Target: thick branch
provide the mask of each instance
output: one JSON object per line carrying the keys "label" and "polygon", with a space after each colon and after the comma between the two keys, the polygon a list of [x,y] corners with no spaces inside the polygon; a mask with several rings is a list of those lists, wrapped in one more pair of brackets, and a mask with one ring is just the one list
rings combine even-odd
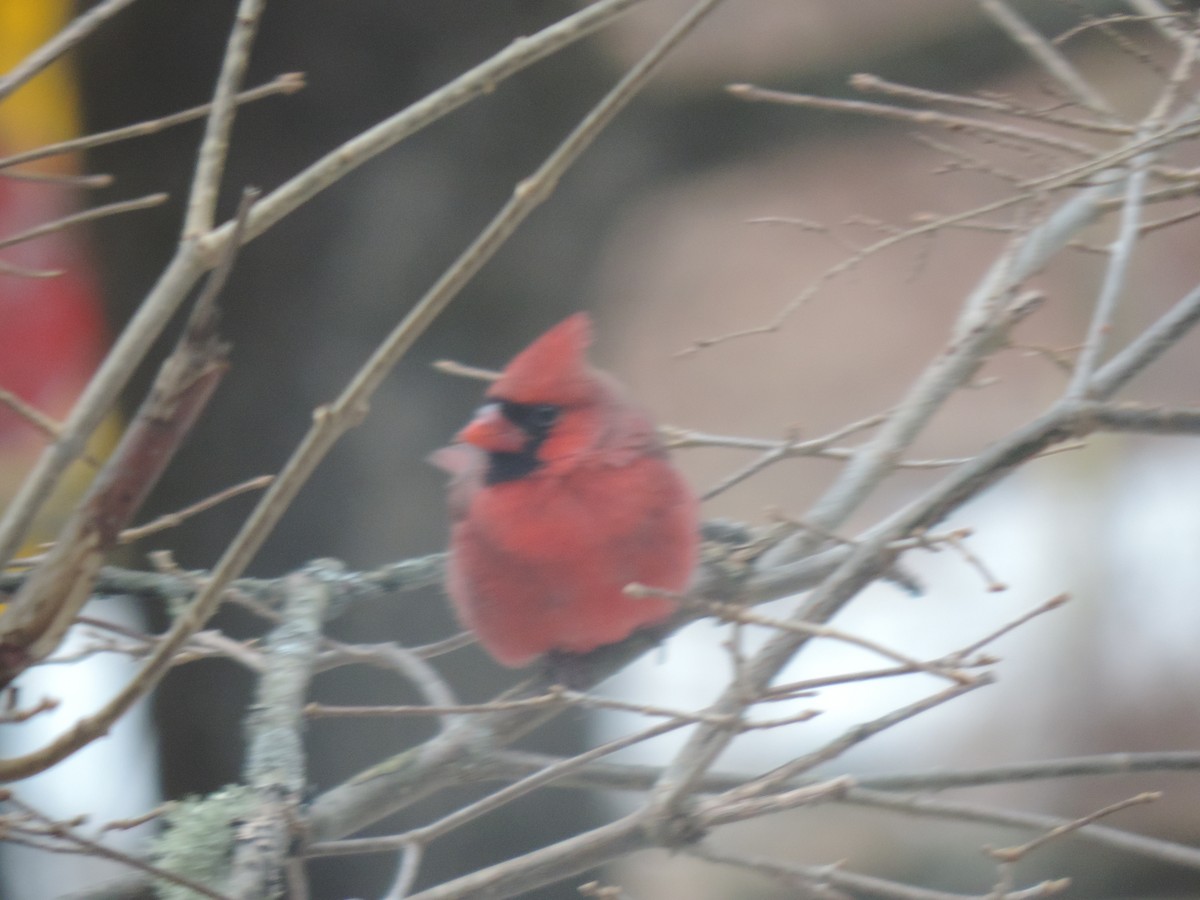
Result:
{"label": "thick branch", "polygon": [[28,666],[47,657],[58,645],[93,589],[94,580],[106,553],[117,545],[119,532],[128,524],[174,455],[214,391],[227,367],[228,347],[218,338],[215,328],[215,308],[211,302],[199,304],[179,344],[164,363],[148,397],[115,450],[58,537],[54,547],[21,588],[0,625],[0,684],[7,684]]}
{"label": "thick branch", "polygon": [[[199,296],[177,349],[164,363],[141,414],[133,422],[109,464],[114,474],[111,497],[87,518],[91,504],[86,502],[18,595],[9,621],[18,640],[39,641],[44,654],[52,640],[55,645],[74,617],[65,615],[64,605],[83,605],[102,558],[101,547],[115,545],[123,525],[129,520],[199,412],[223,370],[227,348],[217,335],[217,300],[232,267],[238,244],[232,242]],[[45,770],[101,735],[163,676],[174,654],[201,625],[194,618],[195,603],[176,623],[136,676],[100,711],[77,722],[73,727],[37,751],[0,761],[0,781],[16,780]],[[247,190],[239,207],[238,220],[242,224],[256,194]],[[99,496],[107,481],[100,477],[88,496]],[[68,588],[75,592],[57,601],[54,594]],[[29,663],[21,656],[5,666],[12,667]],[[119,468],[123,459],[131,465],[124,475]],[[47,587],[37,588],[38,579],[44,579]],[[49,583],[70,580],[68,585]],[[14,643],[6,631],[5,641]],[[16,643],[23,653],[25,644]]]}
{"label": "thick branch", "polygon": [[283,621],[269,634],[265,651],[266,669],[259,681],[256,698],[246,722],[248,748],[243,781],[256,793],[251,811],[239,826],[233,850],[232,871],[227,892],[231,897],[252,900],[280,894],[285,861],[295,837],[295,826],[307,779],[303,742],[304,718],[302,711],[321,638],[321,627],[329,597],[328,588],[315,578],[301,574],[289,578],[284,585]]}

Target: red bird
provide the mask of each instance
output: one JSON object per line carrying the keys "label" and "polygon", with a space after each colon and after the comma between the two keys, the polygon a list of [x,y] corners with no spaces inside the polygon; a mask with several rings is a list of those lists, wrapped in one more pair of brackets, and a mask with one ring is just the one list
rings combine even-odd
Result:
{"label": "red bird", "polygon": [[634,582],[678,593],[688,586],[698,555],[698,503],[668,459],[649,416],[627,400],[621,387],[608,375],[589,367],[585,354],[591,339],[590,319],[577,313],[551,329],[513,359],[487,392],[488,401],[456,436],[457,443],[434,454],[433,462],[454,475],[448,492],[452,523],[447,589],[460,621],[475,632],[485,649],[501,664],[518,668],[547,653],[584,653],[624,639],[637,629],[662,622],[677,606],[669,597],[626,597],[622,588]]}

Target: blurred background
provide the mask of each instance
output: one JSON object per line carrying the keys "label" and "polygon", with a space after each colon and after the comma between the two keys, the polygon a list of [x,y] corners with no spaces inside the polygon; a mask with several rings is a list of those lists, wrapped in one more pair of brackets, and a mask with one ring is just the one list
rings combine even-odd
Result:
{"label": "blurred background", "polygon": [[[1034,108],[1060,100],[1017,47],[970,3],[959,0],[741,0],[715,12],[420,342],[375,399],[367,422],[340,442],[255,562],[252,574],[275,576],[322,556],[362,569],[442,549],[446,540],[441,478],[424,461],[472,412],[481,386],[432,371],[439,357],[496,368],[553,321],[585,308],[599,321],[595,356],[665,422],[710,433],[767,437],[817,435],[888,408],[946,338],[955,309],[1002,247],[1003,234],[948,232],[877,255],[827,285],[779,330],[678,357],[694,341],[765,323],[830,265],[919,213],[956,211],[1006,195],[1011,186],[988,171],[944,171],[947,156],[913,139],[907,125],[737,101],[722,89],[730,82],[849,97],[848,77],[860,71],[934,90],[1012,94]],[[875,587],[835,623],[921,656],[951,651],[1064,590],[1073,602],[1001,642],[1000,684],[886,733],[845,758],[856,772],[903,771],[1114,751],[1193,749],[1200,745],[1199,628],[1200,454],[1184,440],[1093,438],[1085,449],[1037,461],[953,518],[978,533],[970,545],[1011,589],[999,594],[950,554],[911,554],[929,592],[920,599]],[[234,344],[232,372],[140,518],[178,509],[248,477],[277,470],[308,425],[313,406],[332,399],[373,348],[581,116],[690,3],[650,0],[612,28],[544,61],[354,172],[245,249],[224,298],[225,332]],[[309,162],[502,48],[579,7],[564,0],[359,0],[352,4],[298,0],[267,5],[246,85],[300,70],[309,87],[241,110],[221,210],[229,216],[244,185],[272,189]],[[57,75],[74,79],[85,131],[113,128],[202,103],[210,96],[235,3],[143,0],[103,27]],[[169,190],[171,204],[74,233],[63,257],[95,278],[109,330],[119,330],[172,254],[201,125],[96,150],[78,165],[116,177],[113,188],[54,200],[66,208]],[[809,863],[847,859],[850,868],[945,890],[985,892],[996,874],[978,846],[1019,842],[1017,834],[824,807],[728,832],[730,844]],[[214,660],[176,670],[155,696],[140,761],[94,760],[91,782],[125,782],[139,804],[211,791],[240,777],[242,716],[253,684],[237,666]],[[999,353],[982,373],[990,382],[954,398],[913,452],[936,457],[966,455],[1041,411],[1063,387],[1063,373],[1042,354],[1017,348]],[[962,794],[977,801],[1074,817],[1147,788],[1169,791],[1163,802],[1123,813],[1113,824],[1188,843],[1200,840],[1194,778],[1159,775],[1061,781]],[[513,805],[432,847],[420,883],[429,884],[570,835],[609,815],[564,790]],[[1022,881],[1070,873],[1074,898],[1200,897],[1200,874],[1065,840],[1020,867]],[[705,704],[725,682],[723,630],[698,624],[605,687],[612,694],[670,705]],[[756,772],[932,689],[916,678],[821,695],[814,722],[736,745],[722,766]],[[1070,57],[1119,110],[1140,118],[1172,57],[1147,26],[1123,26],[1134,52],[1091,29],[1065,44]],[[1196,283],[1196,226],[1184,225],[1143,241],[1113,341],[1133,334]],[[424,735],[422,722],[316,721],[309,732],[312,782],[319,792]],[[1086,252],[1063,256],[1035,282],[1049,300],[1016,338],[1043,349],[1078,344],[1099,284],[1102,259]],[[656,853],[606,875],[640,898],[795,897],[765,882]],[[781,464],[711,502],[706,513],[760,524],[772,508],[800,516],[837,470],[833,461],[801,460]],[[427,642],[455,630],[441,597],[432,590],[395,607],[360,608],[331,627],[340,640]],[[210,567],[254,501],[242,497],[144,543],[126,562],[166,546],[184,568]],[[379,896],[395,873],[391,858],[367,857],[313,864],[314,897]],[[1194,404],[1198,342],[1191,337],[1133,386],[1131,399]],[[334,703],[416,703],[406,684],[357,669],[318,677],[314,699]],[[569,716],[529,737],[523,746],[565,754],[628,726],[623,718]],[[5,899],[40,900],[72,887],[43,859],[0,862]],[[472,647],[443,661],[463,701],[485,700],[509,674]],[[935,482],[938,471],[909,471],[892,478],[851,524],[850,534]],[[1016,3],[1046,35],[1066,31],[1085,13],[1126,9],[1116,3]],[[748,460],[735,450],[690,450],[676,458],[700,490]],[[873,660],[819,645],[787,677],[861,669]],[[1039,175],[1063,160],[963,139],[972,152]],[[425,822],[460,804],[466,794],[436,798],[372,829],[380,834]],[[230,609],[217,622],[235,637],[256,634],[259,624]],[[73,788],[56,815],[99,808]],[[749,221],[766,216],[817,222],[836,232]],[[660,762],[674,743],[664,740],[631,757]],[[126,400],[131,410],[154,372],[149,364]],[[0,330],[0,361],[16,347],[15,331]],[[0,275],[0,314],[18,282]],[[163,627],[162,610],[143,609],[151,627]],[[536,897],[577,896],[563,884]],[[93,366],[97,349],[72,354]]]}

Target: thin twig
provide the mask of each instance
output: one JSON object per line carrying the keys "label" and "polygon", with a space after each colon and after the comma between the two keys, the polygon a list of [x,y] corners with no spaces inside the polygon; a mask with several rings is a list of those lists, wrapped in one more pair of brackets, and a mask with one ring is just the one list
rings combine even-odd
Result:
{"label": "thin twig", "polygon": [[[684,356],[727,341],[777,332],[796,311],[816,296],[825,284],[852,270],[866,259],[894,246],[1037,198],[1041,190],[1051,190],[1073,184],[1079,178],[1098,174],[1089,169],[1083,172],[1076,166],[1063,171],[1060,181],[1052,180],[972,209],[947,215],[927,218],[910,228],[888,235],[828,268],[785,304],[769,322],[714,337],[698,339],[675,355]],[[1026,260],[1024,266],[1004,260],[999,273],[990,272],[984,282],[990,290],[1000,276],[1025,268],[1029,274],[1038,269],[1076,234],[1107,211],[1106,203],[1115,188],[1097,177],[1099,183],[1068,201],[1029,234],[1016,258]],[[1123,160],[1126,154],[1115,152],[1111,156],[1114,163]],[[1016,284],[1024,279],[1010,279]]]}
{"label": "thin twig", "polygon": [[[39,147],[6,157],[0,157],[0,170],[47,157],[80,151],[133,138],[155,134],[172,127],[201,119],[210,114],[212,107],[211,102],[183,111],[158,118]],[[276,95],[294,93],[304,88],[304,77],[299,73],[286,73],[261,86],[241,92],[235,97],[237,104],[245,104]],[[2,172],[5,176],[12,177],[18,173]]]}
{"label": "thin twig", "polygon": [[50,440],[56,439],[61,430],[61,425],[55,420],[7,389],[0,388],[0,405],[6,406],[15,414],[35,428]]}
{"label": "thin twig", "polygon": [[[306,705],[304,711],[306,716],[313,719],[330,718],[461,716],[474,714],[480,715],[513,710],[549,708],[562,704],[587,709],[628,712],[651,717],[661,717],[687,724],[703,722],[741,732],[771,729],[812,719],[818,712],[809,710],[781,719],[762,721],[747,721],[742,719],[593,696],[559,687],[539,696],[509,701],[494,701],[478,704],[432,705],[330,705],[313,702]],[[916,661],[911,668],[918,671],[922,664]]]}
{"label": "thin twig", "polygon": [[[366,646],[346,644],[326,638],[322,642],[322,651],[317,661],[317,671],[326,671],[335,663],[339,665],[349,662],[386,668],[406,679],[421,693],[430,707],[447,710],[439,714],[442,731],[449,730],[456,722],[460,705],[452,687],[417,649],[402,647],[393,643]],[[304,709],[305,716],[313,716],[314,704],[310,704]]]}
{"label": "thin twig", "polygon": [[671,720],[608,742],[539,770],[502,789],[460,808],[432,823],[400,834],[374,838],[361,838],[315,844],[306,849],[306,856],[339,855],[384,852],[402,849],[413,842],[424,845],[502,806],[608,755],[678,729],[688,724],[687,720]]}
{"label": "thin twig", "polygon": [[[766,443],[765,451],[760,457],[726,477],[701,495],[702,500],[711,499],[782,459],[799,456],[827,456],[838,459],[842,454],[832,444],[843,438],[875,426],[886,420],[885,415],[876,415],[854,422],[823,437],[805,441],[793,440]],[[722,439],[667,430],[669,446],[732,446],[736,439]],[[750,446],[749,442],[742,441],[739,446],[746,447]]]}
{"label": "thin twig", "polygon": [[228,40],[199,151],[189,193],[182,236],[185,243],[197,240],[212,229],[222,176],[229,149],[230,134],[238,106],[236,98],[249,63],[251,49],[266,0],[240,0]]}
{"label": "thin twig", "polygon": [[[51,836],[64,843],[75,846],[73,850],[60,850],[56,852],[70,852],[108,859],[161,880],[186,888],[212,900],[229,900],[226,896],[203,884],[80,835],[71,823],[55,820],[19,799],[9,791],[0,789],[0,800],[18,808],[26,815],[46,825]],[[53,850],[49,845],[41,849]]]}
{"label": "thin twig", "polygon": [[87,174],[26,170],[5,170],[0,162],[0,178],[36,183],[53,184],[82,189],[97,189],[111,186],[114,182],[114,178],[107,174]]}
{"label": "thin twig", "polygon": [[750,611],[734,604],[713,602],[706,604],[708,608],[721,619],[788,631],[838,641],[862,648],[896,662],[900,663],[914,671],[918,671],[961,684],[972,684],[977,678],[953,668],[948,668],[932,663],[927,663],[873,640],[818,623],[784,620]]}
{"label": "thin twig", "polygon": [[1022,143],[1039,145],[1086,159],[1091,159],[1098,153],[1097,148],[1080,142],[1042,132],[982,119],[949,114],[926,109],[915,109],[866,101],[832,98],[767,89],[748,84],[733,84],[726,88],[727,92],[740,99],[752,102],[764,102],[848,113],[854,113],[926,126],[936,126],[955,132],[977,133],[1001,137]]}
{"label": "thin twig", "polygon": [[[1150,772],[1175,772],[1200,773],[1200,751],[1104,754],[1033,761],[988,767],[888,773],[859,776],[856,790],[874,790],[895,795],[899,792],[932,791],[1083,777],[1107,777]],[[662,775],[663,766],[594,762],[555,784],[558,788],[645,791]],[[510,780],[521,777],[561,761],[564,757],[523,751],[506,750],[492,754],[473,772],[479,780]],[[751,781],[756,775],[743,772],[710,772],[697,785],[700,794],[731,791]],[[815,783],[810,776],[790,781],[784,786],[789,789]]]}
{"label": "thin twig", "polygon": [[484,897],[515,897],[567,877],[585,872],[650,845],[641,816],[634,814],[516,858],[492,865],[419,892],[411,896],[410,900],[477,900]]}
{"label": "thin twig", "polygon": [[704,800],[697,806],[696,817],[703,826],[723,825],[793,810],[801,807],[836,801],[855,786],[855,779],[849,776],[838,776],[833,778],[769,793],[764,796],[733,797],[734,791]]}
{"label": "thin twig", "polygon": [[20,266],[0,260],[0,275],[37,279],[46,279],[58,277],[64,274],[64,270],[58,269],[35,269],[28,267]]}
{"label": "thin twig", "polygon": [[500,377],[500,373],[493,370],[472,366],[446,359],[434,361],[432,366],[436,371],[453,376],[485,381],[493,381]]}
{"label": "thin twig", "polygon": [[[1178,301],[1162,316],[1099,369],[1092,378],[1087,391],[1088,396],[1105,400],[1130,381],[1171,347],[1200,320],[1200,284],[1190,292]],[[1078,409],[1082,415],[1092,408],[1082,404]]]}
{"label": "thin twig", "polygon": [[1004,635],[1025,624],[1032,619],[1059,608],[1069,600],[1069,594],[1060,594],[1011,621],[982,638],[951,654],[948,659],[955,660],[964,659],[976,653],[984,647],[994,642]]}
{"label": "thin twig", "polygon": [[1028,119],[1036,120],[1080,130],[1113,135],[1131,135],[1136,131],[1134,126],[1110,121],[1086,120],[1058,115],[1050,111],[1022,107],[990,97],[982,97],[940,92],[892,82],[870,73],[858,73],[850,77],[849,83],[854,89],[865,92],[876,92],[925,104],[935,103],[961,106]]}
{"label": "thin twig", "polygon": [[944,540],[963,560],[966,564],[976,571],[984,580],[986,590],[990,592],[1001,592],[1007,590],[1008,586],[995,577],[983,560],[968,548],[960,536],[951,533]]}
{"label": "thin twig", "polygon": [[855,725],[823,746],[777,767],[768,773],[714,798],[713,803],[736,803],[771,791],[822,763],[842,755],[846,750],[898,724],[964,695],[992,683],[993,678],[985,673],[971,682],[956,684],[938,693],[928,696],[869,721]]}
{"label": "thin twig", "polygon": [[162,205],[169,199],[169,195],[164,193],[154,193],[143,197],[125,201],[121,201],[92,208],[40,225],[20,233],[0,239],[0,249],[2,249],[86,222],[128,212],[144,210]]}
{"label": "thin twig", "polygon": [[423,845],[414,842],[404,847],[401,852],[400,864],[394,881],[383,900],[401,900],[409,896],[418,875],[423,857]]}
{"label": "thin twig", "polygon": [[[942,800],[923,796],[907,796],[856,787],[846,792],[843,801],[848,804],[896,811],[904,814],[1049,832],[1072,824],[1073,820],[1052,816],[992,808],[984,805]],[[1142,856],[1200,871],[1200,850],[1191,846],[1144,836],[1101,825],[1089,824],[1072,830],[1078,838]]]}
{"label": "thin twig", "polygon": [[1133,806],[1159,801],[1163,796],[1162,792],[1145,792],[1113,804],[1108,805],[1087,815],[1055,827],[1038,837],[1022,845],[1003,848],[989,848],[986,852],[996,860],[1007,863],[1017,862],[1033,851],[1063,835],[1076,831],[1103,818]]}
{"label": "thin twig", "polygon": [[[1045,882],[1027,889],[996,894],[970,895],[920,888],[880,878],[847,871],[840,863],[829,865],[803,865],[750,855],[719,852],[706,845],[688,847],[688,855],[714,863],[738,867],[772,879],[793,890],[800,888],[806,892],[803,896],[841,898],[841,889],[854,892],[853,897],[883,900],[1036,900],[1060,893],[1069,887],[1069,878]],[[830,888],[838,892],[829,895]]]}
{"label": "thin twig", "polygon": [[902,791],[935,791],[957,788],[1019,783],[1038,780],[1060,780],[1066,778],[1115,776],[1151,772],[1200,772],[1200,751],[1168,751],[1143,753],[1119,753],[1041,760],[967,769],[917,772],[882,773],[862,777],[859,781],[859,788],[893,792]]}
{"label": "thin twig", "polygon": [[1126,0],[1126,4],[1141,15],[1130,17],[1126,17],[1136,21],[1146,21],[1159,30],[1162,35],[1172,40],[1179,42],[1186,40],[1191,33],[1188,29],[1182,27],[1177,23],[1186,21],[1185,12],[1173,12],[1157,0]]}
{"label": "thin twig", "polygon": [[1120,121],[1112,105],[1087,82],[1054,45],[1035,30],[1004,0],[976,0],[982,11],[1013,38],[1037,64],[1076,100],[1091,111],[1110,121]]}
{"label": "thin twig", "polygon": [[266,489],[275,477],[271,475],[261,475],[231,486],[197,502],[179,510],[164,514],[145,524],[123,530],[119,536],[119,544],[129,544],[161,531],[177,527],[189,519],[222,503],[248,492]]}
{"label": "thin twig", "polygon": [[[1066,395],[1070,400],[1081,400],[1086,395],[1090,381],[1099,363],[1118,302],[1124,289],[1131,260],[1140,232],[1143,201],[1151,158],[1149,154],[1134,159],[1132,174],[1128,177],[1117,234],[1110,248],[1108,265],[1086,338],[1080,352]],[[1193,40],[1186,43],[1173,76],[1139,130],[1139,136],[1156,131],[1165,115],[1173,93],[1173,86],[1180,84],[1192,67],[1197,42]]]}

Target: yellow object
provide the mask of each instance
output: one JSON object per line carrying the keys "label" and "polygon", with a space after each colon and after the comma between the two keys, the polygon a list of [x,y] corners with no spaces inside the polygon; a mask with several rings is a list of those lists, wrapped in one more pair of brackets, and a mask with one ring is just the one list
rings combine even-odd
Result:
{"label": "yellow object", "polygon": [[[78,137],[81,130],[80,101],[73,67],[68,59],[60,58],[0,102],[0,156]],[[0,74],[8,72],[67,25],[77,6],[72,0],[0,0]],[[79,461],[68,471],[37,518],[29,540],[20,555],[37,553],[39,544],[51,539],[92,479],[95,465]],[[46,438],[31,428],[20,440],[8,440],[0,469],[0,502],[12,495],[17,483],[43,449]],[[106,457],[119,437],[120,421],[116,415],[109,417],[89,442],[88,454],[92,461]],[[50,173],[72,173],[78,170],[78,158],[64,153],[26,166]],[[75,399],[64,395],[65,407],[44,412],[61,416]],[[73,189],[44,183],[35,189],[53,192]],[[4,279],[15,276],[0,274],[0,293],[4,288]],[[0,353],[4,336],[0,335]]]}
{"label": "yellow object", "polygon": [[[79,133],[79,103],[74,74],[67,60],[59,59],[0,103],[0,146],[10,152],[28,149],[74,137]],[[56,34],[67,22],[74,5],[68,0],[0,0],[0,71],[9,72],[30,53]],[[47,167],[62,171],[73,169],[73,159],[67,155],[46,160]]]}

